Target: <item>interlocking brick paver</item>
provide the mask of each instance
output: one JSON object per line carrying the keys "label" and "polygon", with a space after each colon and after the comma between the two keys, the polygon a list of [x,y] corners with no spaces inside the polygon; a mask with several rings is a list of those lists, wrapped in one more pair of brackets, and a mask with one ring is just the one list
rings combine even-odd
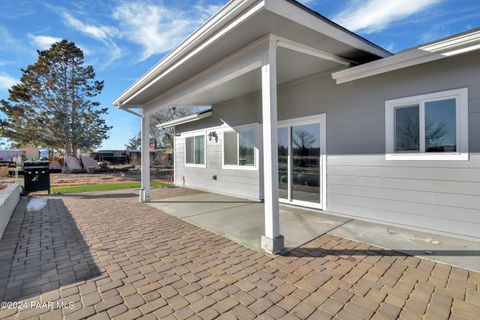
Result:
{"label": "interlocking brick paver", "polygon": [[[29,317],[44,319],[91,317],[95,319],[234,319],[278,319],[287,320],[310,319],[480,319],[480,273],[409,256],[329,235],[323,235],[283,256],[272,256],[254,251],[143,204],[139,204],[137,195],[130,190],[113,192],[49,197],[48,204],[39,214],[26,213],[23,199],[15,212],[0,244],[0,299],[10,301],[23,300],[75,304],[73,309],[52,308],[48,309],[0,310],[0,318]],[[178,188],[154,190],[152,197],[158,199],[197,191]]]}

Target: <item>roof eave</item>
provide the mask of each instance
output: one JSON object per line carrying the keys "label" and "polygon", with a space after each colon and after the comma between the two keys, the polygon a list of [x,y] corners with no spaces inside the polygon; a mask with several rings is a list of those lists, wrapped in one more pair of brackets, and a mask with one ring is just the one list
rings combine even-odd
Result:
{"label": "roof eave", "polygon": [[332,78],[339,84],[356,80],[421,64],[469,52],[480,49],[480,30],[476,29],[473,31],[433,42],[426,45],[403,51],[390,57],[388,57],[344,70],[333,73]]}
{"label": "roof eave", "polygon": [[227,23],[236,18],[239,13],[252,4],[256,2],[264,2],[257,0],[231,0],[214,15],[203,24],[193,33],[172,50],[141,77],[123,93],[114,100],[113,104],[118,107],[122,106],[122,102],[129,98],[133,94],[147,83],[154,78],[163,70],[174,63],[182,57],[184,52],[194,47],[209,37],[214,32],[220,29]]}
{"label": "roof eave", "polygon": [[[236,20],[241,20],[246,11],[250,11],[254,14],[266,8],[274,13],[296,20],[290,11],[297,8],[326,23],[322,26],[332,31],[334,39],[336,34],[341,38],[345,38],[357,43],[352,47],[357,47],[357,49],[366,51],[379,57],[383,57],[391,55],[391,53],[354,33],[338,25],[314,11],[293,0],[280,1],[276,0],[232,0],[206,22],[198,29],[163,58],[112,103],[118,107],[129,108],[142,108],[142,105],[129,106],[127,102],[157,80],[161,75],[177,65],[187,58],[201,46],[230,23],[234,25]],[[294,5],[294,7],[288,5]]]}

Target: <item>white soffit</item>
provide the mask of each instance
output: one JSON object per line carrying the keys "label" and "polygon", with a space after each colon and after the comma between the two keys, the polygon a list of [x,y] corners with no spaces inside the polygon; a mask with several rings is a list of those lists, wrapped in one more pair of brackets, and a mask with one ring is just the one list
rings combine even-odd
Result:
{"label": "white soffit", "polygon": [[480,49],[480,30],[476,29],[472,31],[454,36],[401,52],[392,56],[337,72],[332,74],[333,79],[335,79],[337,84],[344,83],[396,70],[457,55]]}

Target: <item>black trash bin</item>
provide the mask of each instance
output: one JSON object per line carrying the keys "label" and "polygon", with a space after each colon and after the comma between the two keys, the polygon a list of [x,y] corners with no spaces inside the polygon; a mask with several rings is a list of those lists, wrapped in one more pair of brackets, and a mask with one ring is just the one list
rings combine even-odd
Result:
{"label": "black trash bin", "polygon": [[50,170],[48,161],[40,161],[38,162],[25,162],[24,165],[23,176],[24,174],[24,189],[26,193],[34,192],[39,191],[46,191],[50,194],[51,189],[50,180]]}

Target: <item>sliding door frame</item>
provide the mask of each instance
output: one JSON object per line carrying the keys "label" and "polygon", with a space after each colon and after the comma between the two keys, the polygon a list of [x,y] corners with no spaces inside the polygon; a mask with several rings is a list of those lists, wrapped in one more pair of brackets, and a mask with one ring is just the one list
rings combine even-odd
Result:
{"label": "sliding door frame", "polygon": [[[278,124],[278,129],[283,128],[288,128],[288,192],[287,190],[288,197],[287,199],[283,198],[279,198],[279,202],[281,203],[306,207],[324,210],[326,210],[326,114],[320,114],[312,116],[302,117],[279,121]],[[306,201],[296,200],[292,198],[292,126],[308,125],[311,124],[320,124],[320,175],[319,179],[320,183],[320,188],[319,203],[315,203]]]}

